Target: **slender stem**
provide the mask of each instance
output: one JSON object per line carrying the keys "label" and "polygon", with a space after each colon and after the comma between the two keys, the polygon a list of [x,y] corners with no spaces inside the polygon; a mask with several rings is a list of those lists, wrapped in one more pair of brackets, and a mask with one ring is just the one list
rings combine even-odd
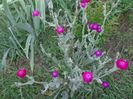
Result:
{"label": "slender stem", "polygon": [[[76,21],[77,18],[77,15],[78,15],[78,0],[76,1],[76,11],[75,11],[75,15],[72,23],[72,25],[74,25]],[[73,27],[73,26],[72,27]]]}
{"label": "slender stem", "polygon": [[35,81],[33,77],[26,75],[26,77],[30,80],[25,83],[23,83],[15,82],[15,85],[19,87],[27,85],[31,85],[35,83],[37,84],[44,85],[45,82],[43,82]]}
{"label": "slender stem", "polygon": [[76,7],[75,14],[72,24],[71,22],[72,31],[73,31],[75,23],[76,23],[76,21],[78,14],[78,7],[79,1],[77,0],[76,3]]}
{"label": "slender stem", "polygon": [[115,7],[117,7],[117,6],[120,1],[121,0],[117,0],[117,2],[116,3],[112,3],[112,7],[111,7],[110,11],[107,12],[107,6],[106,1],[103,6],[104,11],[103,9],[104,18],[103,22],[101,28],[102,26],[103,31],[97,36],[96,41],[98,41],[100,36],[104,33],[104,28],[106,21],[107,20],[109,16],[112,12]]}
{"label": "slender stem", "polygon": [[104,77],[112,73],[117,70],[119,70],[115,67],[111,69],[109,71],[103,75],[99,77],[99,79]]}
{"label": "slender stem", "polygon": [[85,29],[85,25],[87,24],[84,24],[82,30],[82,40],[84,35]]}
{"label": "slender stem", "polygon": [[23,47],[21,45],[14,34],[11,28],[9,26],[8,30],[9,29],[12,35],[16,42],[23,51],[24,51]]}
{"label": "slender stem", "polygon": [[58,93],[55,95],[54,99],[56,99],[59,94],[65,87],[61,87],[63,88],[59,89]]}
{"label": "slender stem", "polygon": [[40,46],[41,50],[47,57],[51,58],[54,63],[58,66],[59,64],[58,59],[57,61],[56,57],[51,56],[51,54],[46,52],[41,43]]}
{"label": "slender stem", "polygon": [[19,88],[20,90],[21,99],[24,99],[22,91],[22,87]]}

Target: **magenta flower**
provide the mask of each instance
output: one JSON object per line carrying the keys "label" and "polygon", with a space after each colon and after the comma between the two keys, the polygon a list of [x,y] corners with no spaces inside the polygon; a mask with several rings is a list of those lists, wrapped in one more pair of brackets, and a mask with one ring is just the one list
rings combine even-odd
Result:
{"label": "magenta flower", "polygon": [[83,72],[82,75],[83,81],[86,83],[91,83],[93,80],[93,73],[91,72]]}
{"label": "magenta flower", "polygon": [[83,0],[80,2],[86,3],[90,3],[92,1],[90,0]]}
{"label": "magenta flower", "polygon": [[86,9],[87,7],[87,3],[81,2],[80,5],[81,8]]}
{"label": "magenta flower", "polygon": [[40,15],[40,14],[39,10],[34,10],[32,14],[32,16],[36,17]]}
{"label": "magenta flower", "polygon": [[109,88],[109,82],[105,81],[103,82],[102,83],[103,88]]}
{"label": "magenta flower", "polygon": [[102,56],[102,51],[101,50],[97,50],[96,52],[95,50],[95,56],[98,57]]}
{"label": "magenta flower", "polygon": [[52,77],[54,78],[58,77],[59,73],[58,70],[54,70],[52,73]]}
{"label": "magenta flower", "polygon": [[80,7],[84,9],[86,9],[89,2],[90,4],[91,0],[82,0],[80,3]]}
{"label": "magenta flower", "polygon": [[26,69],[24,68],[20,69],[19,69],[16,75],[20,78],[22,78],[22,79],[26,77]]}
{"label": "magenta flower", "polygon": [[93,26],[92,29],[97,30],[99,26],[99,25],[96,21],[94,24],[93,22]]}
{"label": "magenta flower", "polygon": [[64,27],[62,26],[57,26],[55,30],[58,36],[59,35],[60,35],[64,33],[65,31]]}
{"label": "magenta flower", "polygon": [[89,27],[92,31],[93,29],[93,23],[91,23],[90,25],[89,23]]}
{"label": "magenta flower", "polygon": [[89,29],[97,31],[98,33],[102,32],[102,29],[100,25],[96,22],[89,24]]}
{"label": "magenta flower", "polygon": [[128,65],[129,65],[128,61],[124,60],[126,59],[121,58],[116,61],[117,68],[118,68],[122,70],[127,70],[128,69]]}
{"label": "magenta flower", "polygon": [[102,28],[100,27],[95,30],[99,33],[102,32]]}

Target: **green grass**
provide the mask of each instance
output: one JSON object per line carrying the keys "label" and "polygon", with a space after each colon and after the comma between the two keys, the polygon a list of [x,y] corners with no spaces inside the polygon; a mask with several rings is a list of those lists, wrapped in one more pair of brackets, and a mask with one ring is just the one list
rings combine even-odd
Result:
{"label": "green grass", "polygon": [[[87,97],[84,99],[132,99],[133,95],[133,86],[132,84],[133,80],[133,76],[132,71],[133,73],[133,67],[132,69],[133,64],[130,64],[130,66],[128,70],[120,73],[122,74],[119,76],[119,80],[117,81],[114,80],[113,74],[109,76],[104,78],[104,80],[108,80],[110,83],[110,88],[106,89],[103,89],[99,84],[95,83],[94,82],[92,86],[88,85],[85,87],[90,87],[92,88],[92,92],[90,93],[85,92],[87,91],[81,90],[76,94],[75,95],[72,99],[77,99],[82,96],[83,96]],[[18,89],[14,84],[14,82],[20,82],[21,80],[16,76],[16,73],[17,69],[10,69],[5,73],[0,75],[0,88],[1,92],[0,95],[0,99],[54,99],[52,97],[46,98],[45,98],[46,96],[39,94],[39,93],[42,88],[42,86],[38,85],[28,86],[22,87],[22,91],[21,92],[19,87]],[[36,75],[41,75],[34,78],[38,79],[41,79],[41,76],[44,75],[45,71],[44,70],[40,68]],[[27,80],[23,80],[22,82],[24,82]],[[24,97],[24,98],[21,97],[21,94]],[[60,99],[60,97],[57,98]]]}

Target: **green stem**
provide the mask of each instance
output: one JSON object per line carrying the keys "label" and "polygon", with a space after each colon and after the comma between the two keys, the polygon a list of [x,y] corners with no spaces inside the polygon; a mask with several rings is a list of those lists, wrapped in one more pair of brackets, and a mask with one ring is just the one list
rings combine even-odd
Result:
{"label": "green stem", "polygon": [[104,77],[112,73],[117,70],[119,70],[115,67],[111,69],[106,73],[100,77],[99,78],[99,79]]}
{"label": "green stem", "polygon": [[30,51],[31,49],[30,58],[30,65],[32,73],[33,73],[34,65],[34,44],[35,38],[33,37],[31,42]]}

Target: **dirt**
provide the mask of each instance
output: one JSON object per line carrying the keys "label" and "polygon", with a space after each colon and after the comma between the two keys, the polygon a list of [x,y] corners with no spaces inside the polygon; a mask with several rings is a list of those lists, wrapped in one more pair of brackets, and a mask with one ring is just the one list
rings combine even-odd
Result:
{"label": "dirt", "polygon": [[110,55],[113,57],[116,55],[116,52],[120,52],[123,57],[127,57],[129,60],[133,60],[133,11],[129,10],[130,11],[127,11],[121,14],[119,18],[119,26],[117,32],[115,32],[105,44],[103,47],[107,50],[108,50]]}

